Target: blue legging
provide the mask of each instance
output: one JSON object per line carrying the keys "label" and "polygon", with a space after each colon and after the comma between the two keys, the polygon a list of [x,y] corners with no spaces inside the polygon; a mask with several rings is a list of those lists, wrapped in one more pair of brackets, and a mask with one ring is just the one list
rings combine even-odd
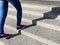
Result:
{"label": "blue legging", "polygon": [[16,8],[17,12],[17,26],[20,26],[21,22],[22,14],[22,8],[19,0],[11,0],[5,1],[7,0],[1,0],[0,3],[0,34],[3,34],[4,32],[4,25],[7,14],[8,8],[8,2],[9,2]]}

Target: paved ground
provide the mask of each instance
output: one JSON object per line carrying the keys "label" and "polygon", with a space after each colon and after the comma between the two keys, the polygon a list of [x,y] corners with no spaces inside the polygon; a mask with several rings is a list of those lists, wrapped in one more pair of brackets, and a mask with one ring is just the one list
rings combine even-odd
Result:
{"label": "paved ground", "polygon": [[[22,34],[21,35],[17,33],[19,32],[16,30],[16,12],[15,8],[11,5],[9,5],[9,10],[8,15],[6,21],[5,28],[5,32],[11,34],[10,39],[6,39],[4,38],[0,39],[0,45],[60,45],[60,34],[59,36],[60,32],[60,22],[59,24],[60,21],[60,17],[59,19],[60,16],[58,15],[59,16],[54,19],[47,19],[43,18],[44,14],[43,13],[51,11],[52,8],[55,7],[59,6],[60,5],[58,2],[58,4],[55,2],[51,3],[53,2],[46,2],[48,3],[44,2],[37,2],[39,1],[35,2],[34,1],[30,2],[32,1],[27,1],[27,2],[22,0],[23,13],[22,24],[25,24],[29,26],[25,28],[21,31]],[[47,15],[52,15],[50,13]],[[55,16],[55,13],[54,14]]]}

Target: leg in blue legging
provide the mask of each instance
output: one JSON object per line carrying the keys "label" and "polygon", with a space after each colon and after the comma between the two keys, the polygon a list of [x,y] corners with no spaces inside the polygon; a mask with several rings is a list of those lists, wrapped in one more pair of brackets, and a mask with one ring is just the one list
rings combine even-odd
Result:
{"label": "leg in blue legging", "polygon": [[0,1],[0,34],[4,34],[4,25],[7,14],[8,6],[8,2],[4,0],[5,1],[1,0],[3,1]]}
{"label": "leg in blue legging", "polygon": [[22,9],[21,4],[19,0],[8,0],[8,2],[9,2],[16,8],[17,12],[17,26],[20,26],[21,24],[22,13]]}

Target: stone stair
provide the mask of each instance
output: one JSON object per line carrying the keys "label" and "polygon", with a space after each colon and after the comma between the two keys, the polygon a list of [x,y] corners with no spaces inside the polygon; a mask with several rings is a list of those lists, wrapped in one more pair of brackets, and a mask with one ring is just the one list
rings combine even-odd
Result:
{"label": "stone stair", "polygon": [[[2,43],[3,41],[3,45],[6,44],[4,45],[9,45],[7,44],[12,45],[60,45],[60,34],[59,36],[60,32],[60,17],[58,12],[60,11],[59,8],[58,10],[59,6],[59,3],[55,2],[40,2],[30,1],[26,1],[22,0],[23,15],[22,20],[22,24],[24,24],[29,25],[27,27],[21,30],[21,34],[22,32],[21,36],[20,34],[11,38],[10,39],[6,39],[4,38],[0,40]],[[9,5],[9,10],[8,15],[6,21],[5,28],[6,32],[5,30],[6,33],[15,34],[17,33],[18,34],[18,32],[15,27],[16,27],[16,11],[14,7],[10,4]],[[56,8],[57,6],[58,8]]]}

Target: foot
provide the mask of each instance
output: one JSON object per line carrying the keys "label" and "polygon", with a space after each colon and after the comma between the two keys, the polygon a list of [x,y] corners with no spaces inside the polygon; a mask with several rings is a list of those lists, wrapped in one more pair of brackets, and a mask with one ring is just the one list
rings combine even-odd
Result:
{"label": "foot", "polygon": [[0,38],[6,37],[9,37],[9,34],[4,34],[6,33],[2,34],[1,33]]}
{"label": "foot", "polygon": [[20,30],[26,27],[26,25],[19,25],[21,26],[17,26],[17,30]]}

